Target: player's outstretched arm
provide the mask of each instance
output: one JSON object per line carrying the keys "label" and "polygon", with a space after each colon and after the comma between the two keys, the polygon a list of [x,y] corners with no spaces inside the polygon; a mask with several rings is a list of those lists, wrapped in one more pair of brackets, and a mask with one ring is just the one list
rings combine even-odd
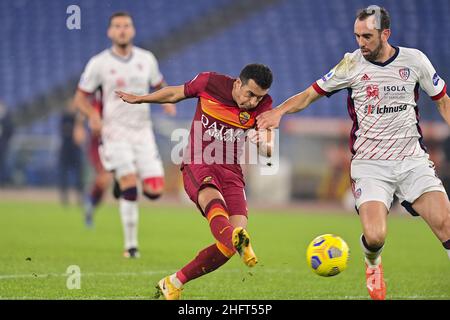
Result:
{"label": "player's outstretched arm", "polygon": [[450,98],[446,93],[442,98],[436,101],[436,103],[438,107],[438,109],[441,115],[448,125],[450,126]]}
{"label": "player's outstretched arm", "polygon": [[308,107],[311,103],[315,101],[321,97],[311,85],[309,88],[298,94],[291,97],[277,107],[260,115],[256,119],[258,128],[262,129],[273,128],[277,128],[283,115],[289,113],[293,113],[298,112]]}
{"label": "player's outstretched arm", "polygon": [[120,91],[116,91],[117,96],[119,96],[123,101],[131,104],[148,103],[161,103],[159,104],[168,103],[175,103],[187,98],[185,97],[184,90],[184,85],[179,86],[168,86],[147,95],[140,96],[127,93]]}

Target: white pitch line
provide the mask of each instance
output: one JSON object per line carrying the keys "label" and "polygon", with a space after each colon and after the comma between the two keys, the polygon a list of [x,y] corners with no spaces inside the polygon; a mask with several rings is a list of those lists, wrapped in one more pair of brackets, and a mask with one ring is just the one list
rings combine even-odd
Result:
{"label": "white pitch line", "polygon": [[[81,272],[81,276],[90,276],[88,277],[97,276],[138,276],[147,275],[166,274],[170,274],[174,272],[174,270],[151,270],[153,271],[133,272],[87,272],[85,273]],[[66,277],[70,275],[66,273],[54,273],[40,274],[32,273],[30,274],[18,274],[0,275],[0,280],[14,279],[21,278],[37,278],[60,277]],[[287,273],[294,272],[294,270],[284,269],[272,269],[264,268],[263,272],[275,273],[282,272]],[[221,273],[241,273],[246,274],[248,271],[241,269],[230,269],[228,270],[222,270]]]}
{"label": "white pitch line", "polygon": [[[81,273],[81,276],[90,276],[88,277],[95,276],[133,276],[150,275],[170,273],[172,271],[164,270],[157,271],[133,272],[110,272],[112,273],[104,272],[95,272]],[[0,280],[5,279],[28,278],[37,278],[60,277],[66,277],[72,274],[62,273],[35,274],[20,274],[0,275]]]}

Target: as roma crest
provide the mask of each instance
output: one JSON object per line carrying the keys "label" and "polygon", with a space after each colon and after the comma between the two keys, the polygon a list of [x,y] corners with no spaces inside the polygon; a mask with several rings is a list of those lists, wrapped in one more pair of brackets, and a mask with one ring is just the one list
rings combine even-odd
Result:
{"label": "as roma crest", "polygon": [[409,78],[410,74],[410,69],[408,68],[403,68],[399,70],[399,74],[402,80],[406,81]]}
{"label": "as roma crest", "polygon": [[250,114],[248,112],[244,111],[241,111],[239,115],[239,119],[241,124],[244,125],[250,120]]}
{"label": "as roma crest", "polygon": [[212,181],[212,177],[210,176],[208,176],[204,178],[202,182],[203,184],[210,183]]}

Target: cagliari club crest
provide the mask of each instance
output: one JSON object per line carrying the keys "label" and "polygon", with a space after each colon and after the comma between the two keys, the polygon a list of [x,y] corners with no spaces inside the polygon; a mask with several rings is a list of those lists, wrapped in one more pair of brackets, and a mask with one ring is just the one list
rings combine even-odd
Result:
{"label": "cagliari club crest", "polygon": [[250,120],[250,114],[248,112],[244,111],[241,111],[239,115],[239,119],[241,124],[244,125]]}
{"label": "cagliari club crest", "polygon": [[399,74],[402,80],[406,81],[409,78],[410,74],[410,69],[408,68],[403,68],[399,70]]}

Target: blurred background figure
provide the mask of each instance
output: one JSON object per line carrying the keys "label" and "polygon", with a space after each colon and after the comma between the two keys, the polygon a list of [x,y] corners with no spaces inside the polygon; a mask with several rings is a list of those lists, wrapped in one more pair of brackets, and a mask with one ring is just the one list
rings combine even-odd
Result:
{"label": "blurred background figure", "polygon": [[66,107],[61,116],[60,124],[61,146],[59,152],[59,182],[60,200],[63,206],[69,205],[69,190],[72,185],[76,192],[78,205],[82,205],[83,193],[83,152],[82,148],[86,137],[85,131],[83,125],[83,118],[77,111],[72,99],[66,101]]}
{"label": "blurred background figure", "polygon": [[14,131],[13,126],[13,121],[10,113],[8,109],[5,104],[0,101],[0,187],[5,185],[9,182],[10,178],[7,167],[7,157],[9,149],[9,143]]}
{"label": "blurred background figure", "polygon": [[339,202],[343,201],[348,191],[351,190],[351,186],[349,177],[350,175],[350,157],[348,154],[347,145],[346,141],[342,140],[326,146],[324,151],[327,162],[327,171],[322,180],[318,190],[318,197],[322,200],[329,200]]}
{"label": "blurred background figure", "polygon": [[[89,141],[87,147],[87,152],[89,163],[93,172],[92,174],[93,178],[87,191],[85,198],[84,206],[85,222],[86,226],[91,227],[93,224],[93,218],[95,209],[100,205],[104,196],[105,192],[108,188],[113,180],[113,174],[105,169],[102,164],[99,153],[100,135],[90,130],[89,133]],[[102,110],[101,95],[99,91],[94,94],[94,98],[92,104],[96,112],[101,114]]]}
{"label": "blurred background figure", "polygon": [[4,186],[8,183],[10,178],[8,173],[7,164],[7,157],[9,149],[9,143],[14,131],[13,126],[13,121],[10,113],[6,105],[0,102],[0,161],[0,186]]}

